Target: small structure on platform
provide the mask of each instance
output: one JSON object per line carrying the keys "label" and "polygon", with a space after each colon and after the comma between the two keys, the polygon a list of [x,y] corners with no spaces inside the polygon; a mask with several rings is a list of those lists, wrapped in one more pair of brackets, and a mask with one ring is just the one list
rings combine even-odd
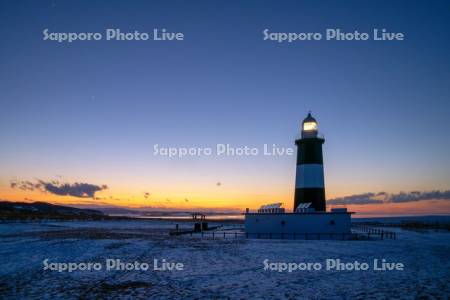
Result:
{"label": "small structure on platform", "polygon": [[285,209],[281,207],[282,205],[282,203],[273,203],[275,204],[270,204],[261,206],[259,210],[258,209],[258,213],[284,213],[285,211]]}
{"label": "small structure on platform", "polygon": [[190,224],[194,223],[193,224],[193,228],[192,226],[190,230],[186,228],[180,229],[179,224],[176,224],[175,229],[175,230],[170,231],[170,235],[182,235],[189,234],[191,235],[197,233],[201,233],[203,237],[203,233],[207,231],[212,231],[217,229],[221,227],[221,225],[215,225],[213,222],[212,226],[208,226],[208,222],[206,220],[206,215],[202,213],[198,212],[195,212],[191,213],[191,218]]}
{"label": "small structure on platform", "polygon": [[302,124],[301,138],[296,140],[297,149],[297,160],[294,202],[294,208],[292,213],[286,213],[281,203],[270,204],[261,206],[255,214],[246,209],[245,214],[245,232],[248,237],[266,238],[323,239],[348,239],[352,238],[351,227],[351,213],[345,208],[333,209],[328,213],[326,209],[322,146],[326,140],[318,132],[317,120],[309,112]]}
{"label": "small structure on platform", "polygon": [[[196,232],[207,231],[208,229],[208,223],[204,220],[206,220],[206,215],[202,213],[198,212],[195,212],[190,215],[192,215],[192,219],[195,221],[194,226],[194,231]],[[201,222],[198,222],[199,221]]]}
{"label": "small structure on platform", "polygon": [[312,208],[310,207],[312,203],[301,203],[301,205],[300,203],[296,209],[295,208],[295,213],[308,212],[316,211]]}

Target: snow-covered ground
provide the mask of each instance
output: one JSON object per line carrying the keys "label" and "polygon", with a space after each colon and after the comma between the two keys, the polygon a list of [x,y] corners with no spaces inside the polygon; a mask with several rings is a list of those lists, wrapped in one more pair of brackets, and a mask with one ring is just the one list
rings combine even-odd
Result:
{"label": "snow-covered ground", "polygon": [[[357,241],[277,240],[253,240],[241,238],[201,238],[186,236],[169,236],[168,231],[175,228],[174,221],[137,221],[69,222],[14,223],[0,224],[0,299],[42,298],[59,299],[149,298],[160,299],[200,298],[263,299],[357,298],[361,299],[382,298],[431,298],[446,299],[450,294],[450,234],[442,232],[417,232],[397,230],[397,240]],[[339,259],[343,262],[368,262],[372,268],[374,259],[385,259],[389,262],[401,263],[405,266],[403,271],[347,271],[325,270],[326,259]],[[63,272],[44,270],[44,259],[50,262],[98,262],[102,264],[102,270]],[[304,263],[321,263],[325,268],[321,270],[282,272],[264,269],[266,258],[268,262]],[[106,271],[105,259],[119,259],[124,262],[150,263],[151,270]],[[153,271],[153,259],[182,263],[185,268],[180,271]],[[191,224],[180,224],[180,228],[185,228]]]}

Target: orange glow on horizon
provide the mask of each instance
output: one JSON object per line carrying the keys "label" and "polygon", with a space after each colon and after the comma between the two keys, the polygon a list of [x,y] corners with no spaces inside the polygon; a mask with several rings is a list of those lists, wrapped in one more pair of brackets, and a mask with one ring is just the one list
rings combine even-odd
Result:
{"label": "orange glow on horizon", "polygon": [[[287,191],[282,187],[276,192],[269,193],[265,191],[258,193],[221,188],[220,186],[188,191],[180,188],[169,193],[164,193],[164,190],[157,190],[146,197],[145,192],[130,194],[124,190],[109,190],[97,192],[95,198],[82,198],[70,196],[61,196],[39,191],[24,191],[0,185],[0,199],[10,201],[22,201],[29,202],[40,201],[63,205],[101,206],[115,206],[127,208],[182,209],[190,210],[195,209],[207,209],[221,211],[242,211],[246,208],[255,209],[264,204],[278,202],[282,202],[287,211],[291,211],[293,202],[293,192]],[[334,207],[346,207],[350,211],[356,212],[355,217],[407,215],[450,214],[450,202],[443,200],[431,200],[403,203],[393,203],[358,205],[327,205],[328,210]]]}

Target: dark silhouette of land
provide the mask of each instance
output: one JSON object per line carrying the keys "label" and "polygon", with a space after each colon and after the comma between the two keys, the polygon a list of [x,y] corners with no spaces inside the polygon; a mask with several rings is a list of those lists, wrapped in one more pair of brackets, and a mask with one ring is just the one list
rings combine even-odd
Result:
{"label": "dark silhouette of land", "polygon": [[47,220],[45,219],[54,220],[103,220],[126,219],[130,219],[125,217],[115,217],[109,216],[97,210],[89,209],[83,209],[59,205],[56,205],[44,202],[34,202],[30,203],[26,202],[20,202],[0,201],[0,221],[19,220]]}

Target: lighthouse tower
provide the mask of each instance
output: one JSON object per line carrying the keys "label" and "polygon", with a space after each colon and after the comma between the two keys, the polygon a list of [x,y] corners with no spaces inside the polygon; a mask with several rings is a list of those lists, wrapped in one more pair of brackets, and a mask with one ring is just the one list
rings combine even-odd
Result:
{"label": "lighthouse tower", "polygon": [[325,140],[318,136],[318,129],[317,122],[309,112],[302,124],[301,138],[296,140],[297,150],[296,188],[295,191],[294,212],[300,203],[311,203],[310,207],[315,209],[315,211],[326,211],[325,197],[323,164],[322,145]]}

